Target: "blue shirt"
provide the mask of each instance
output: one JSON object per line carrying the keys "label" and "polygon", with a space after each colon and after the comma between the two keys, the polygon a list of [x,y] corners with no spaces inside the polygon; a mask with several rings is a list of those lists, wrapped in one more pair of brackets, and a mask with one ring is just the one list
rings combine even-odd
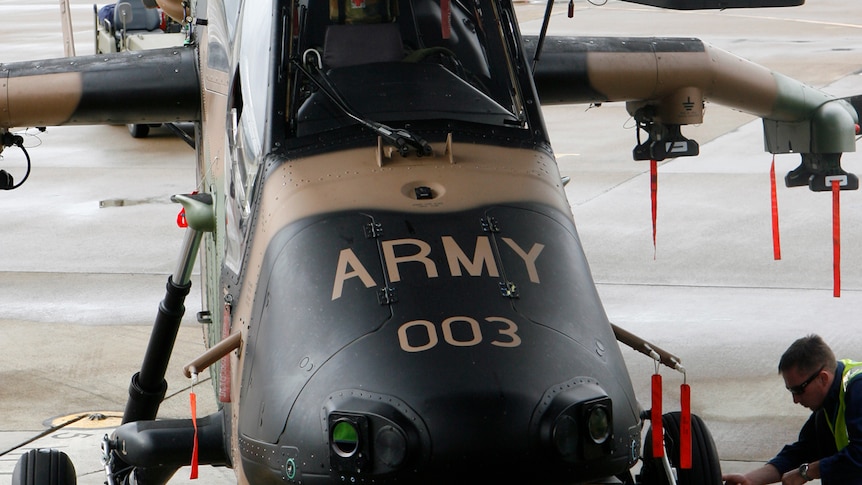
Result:
{"label": "blue shirt", "polygon": [[844,363],[838,362],[833,382],[827,394],[822,408],[812,413],[800,432],[797,442],[785,446],[769,463],[777,468],[781,474],[797,468],[803,463],[819,461],[820,466],[821,480],[824,485],[862,485],[862,378],[852,379],[845,392],[845,416],[850,444],[838,453],[833,435],[827,422],[827,416],[834,422],[839,402],[839,395],[844,367]]}
{"label": "blue shirt", "polygon": [[112,23],[114,22],[114,13],[116,4],[107,4],[100,8],[98,14],[99,23],[102,23],[105,19]]}

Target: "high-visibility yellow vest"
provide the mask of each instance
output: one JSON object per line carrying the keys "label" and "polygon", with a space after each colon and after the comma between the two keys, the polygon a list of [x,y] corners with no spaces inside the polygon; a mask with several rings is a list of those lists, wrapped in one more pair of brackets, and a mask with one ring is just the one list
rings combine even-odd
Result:
{"label": "high-visibility yellow vest", "polygon": [[845,413],[845,392],[851,380],[862,375],[862,362],[855,362],[848,359],[841,360],[844,366],[841,385],[839,393],[839,404],[836,418],[834,424],[827,414],[827,420],[834,437],[838,452],[849,445],[849,434],[846,426]]}

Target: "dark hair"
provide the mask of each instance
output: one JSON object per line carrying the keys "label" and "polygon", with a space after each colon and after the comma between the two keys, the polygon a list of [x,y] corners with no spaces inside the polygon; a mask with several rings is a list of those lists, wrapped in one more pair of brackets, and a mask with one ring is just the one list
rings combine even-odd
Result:
{"label": "dark hair", "polygon": [[815,334],[812,334],[797,340],[785,351],[780,360],[778,368],[779,374],[790,369],[795,367],[801,372],[809,373],[817,371],[821,367],[830,372],[834,372],[837,364],[834,353],[821,337]]}

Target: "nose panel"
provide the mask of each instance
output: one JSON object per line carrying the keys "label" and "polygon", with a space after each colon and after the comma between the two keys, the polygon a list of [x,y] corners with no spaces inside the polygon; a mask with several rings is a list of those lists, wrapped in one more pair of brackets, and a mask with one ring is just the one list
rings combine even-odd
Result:
{"label": "nose panel", "polygon": [[276,443],[290,410],[301,390],[327,360],[341,349],[362,336],[377,329],[390,318],[389,308],[377,301],[377,285],[383,286],[384,281],[375,239],[366,236],[366,229],[372,222],[371,218],[357,213],[310,221],[283,229],[272,241],[267,251],[254,308],[256,325],[250,326],[247,347],[248,362],[244,367],[242,401],[262,403],[254,409],[243,408],[240,423],[243,432],[263,442]]}
{"label": "nose panel", "polygon": [[[268,248],[249,333],[242,399],[260,406],[241,405],[240,435],[256,446],[290,450],[291,472],[307,483],[335,478],[422,483],[478,473],[510,481],[513,475],[527,481],[536,474],[561,481],[625,469],[631,461],[628,444],[639,430],[638,410],[622,361],[593,286],[572,223],[541,206],[480,208],[458,213],[425,215],[375,212],[332,215],[283,228]],[[579,376],[590,376],[592,392],[548,391]],[[580,440],[591,432],[599,448],[587,450]],[[621,451],[597,465],[608,448]],[[585,427],[591,415],[595,425]]]}

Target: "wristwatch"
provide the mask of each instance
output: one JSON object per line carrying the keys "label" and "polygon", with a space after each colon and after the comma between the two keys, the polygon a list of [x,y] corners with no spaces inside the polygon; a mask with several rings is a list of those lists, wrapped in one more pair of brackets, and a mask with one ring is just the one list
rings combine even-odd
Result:
{"label": "wristwatch", "polygon": [[804,463],[799,467],[799,471],[802,478],[807,482],[812,480],[812,479],[808,474],[809,465],[808,463]]}

